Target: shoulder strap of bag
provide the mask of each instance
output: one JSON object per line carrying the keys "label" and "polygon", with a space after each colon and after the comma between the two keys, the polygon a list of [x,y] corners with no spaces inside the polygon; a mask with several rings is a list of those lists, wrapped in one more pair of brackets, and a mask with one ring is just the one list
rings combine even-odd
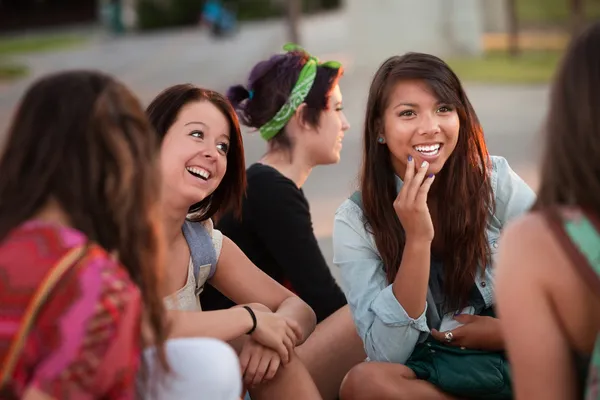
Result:
{"label": "shoulder strap of bag", "polygon": [[595,216],[590,213],[582,213],[580,218],[573,218],[563,217],[556,208],[545,211],[545,216],[553,232],[558,239],[561,246],[573,263],[574,267],[595,293],[600,297],[600,222]]}
{"label": "shoulder strap of bag", "polygon": [[82,245],[70,250],[50,269],[37,289],[29,303],[23,317],[18,331],[11,343],[5,360],[0,370],[0,387],[4,386],[11,378],[14,369],[28,335],[39,311],[45,302],[49,294],[55,286],[70,268],[75,265],[84,253],[86,246]]}
{"label": "shoulder strap of bag", "polygon": [[[563,248],[572,261],[575,269],[598,297],[600,297],[600,221],[591,213],[584,213],[578,218],[565,218],[554,208],[545,213],[551,227]],[[596,342],[591,357],[588,373],[585,394],[585,399],[599,399],[600,361],[600,335],[597,335]]]}
{"label": "shoulder strap of bag", "polygon": [[204,225],[200,222],[194,222],[187,220],[183,224],[183,232],[189,248],[194,269],[194,277],[198,277],[201,266],[210,264],[211,266],[209,277],[213,276],[216,270],[217,258],[216,252],[213,245],[212,237]]}

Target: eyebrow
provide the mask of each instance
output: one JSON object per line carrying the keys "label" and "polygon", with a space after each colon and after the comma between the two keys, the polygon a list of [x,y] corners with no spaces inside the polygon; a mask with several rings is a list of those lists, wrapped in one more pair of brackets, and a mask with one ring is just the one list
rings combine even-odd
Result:
{"label": "eyebrow", "polygon": [[399,107],[402,106],[417,108],[418,108],[418,105],[414,103],[399,103],[394,106],[394,109]]}
{"label": "eyebrow", "polygon": [[202,125],[207,128],[209,127],[204,123],[199,121],[193,121],[186,123],[184,126],[195,124]]}
{"label": "eyebrow", "polygon": [[[403,106],[415,108],[419,108],[419,105],[414,103],[399,103],[394,106],[394,109],[399,108],[397,107]],[[447,103],[442,101],[438,101],[437,103],[436,101],[436,106],[442,105],[443,104],[447,104]]]}

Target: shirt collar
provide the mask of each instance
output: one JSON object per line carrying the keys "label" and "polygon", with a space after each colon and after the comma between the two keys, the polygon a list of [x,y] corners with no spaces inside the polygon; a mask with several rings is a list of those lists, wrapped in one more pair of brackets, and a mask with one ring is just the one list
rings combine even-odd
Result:
{"label": "shirt collar", "polygon": [[400,191],[403,185],[403,182],[401,178],[395,174],[394,173],[394,177],[396,186],[396,193],[398,194]]}

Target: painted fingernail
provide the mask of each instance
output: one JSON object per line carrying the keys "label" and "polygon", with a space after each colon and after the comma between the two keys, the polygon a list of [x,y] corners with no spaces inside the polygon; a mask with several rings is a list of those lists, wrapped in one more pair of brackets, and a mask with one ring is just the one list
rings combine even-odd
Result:
{"label": "painted fingernail", "polygon": [[412,158],[413,159],[411,155],[409,155],[408,158],[409,163],[411,160],[412,162]]}
{"label": "painted fingernail", "polygon": [[423,161],[422,165],[421,163],[421,168],[423,168],[427,166],[428,164],[428,162],[427,161]]}
{"label": "painted fingernail", "polygon": [[434,174],[430,174],[429,173],[428,178],[433,178],[434,176]]}

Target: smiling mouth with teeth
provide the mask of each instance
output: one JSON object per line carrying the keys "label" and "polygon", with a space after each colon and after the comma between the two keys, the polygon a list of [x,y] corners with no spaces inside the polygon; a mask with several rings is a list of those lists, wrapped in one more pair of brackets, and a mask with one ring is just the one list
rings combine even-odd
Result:
{"label": "smiling mouth with teeth", "polygon": [[192,167],[186,167],[186,170],[192,175],[197,178],[201,179],[205,181],[209,179],[210,177],[210,172],[202,168]]}
{"label": "smiling mouth with teeth", "polygon": [[414,149],[420,153],[426,156],[434,156],[438,154],[440,150],[442,144],[438,143],[437,144],[429,145],[420,145],[414,146]]}

